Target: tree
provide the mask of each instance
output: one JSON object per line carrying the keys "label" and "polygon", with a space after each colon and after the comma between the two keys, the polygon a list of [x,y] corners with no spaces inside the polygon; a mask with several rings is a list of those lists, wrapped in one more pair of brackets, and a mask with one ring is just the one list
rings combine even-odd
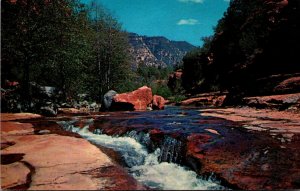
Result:
{"label": "tree", "polygon": [[[184,59],[184,65],[183,82],[187,91],[194,90],[194,94],[200,91],[223,90],[228,90],[233,94],[237,94],[241,93],[251,95],[261,92],[270,93],[274,87],[266,84],[264,85],[259,82],[259,79],[274,75],[299,72],[300,68],[298,55],[299,49],[299,22],[295,19],[299,17],[299,11],[300,5],[297,0],[293,0],[280,2],[275,0],[235,0],[230,2],[230,5],[223,18],[219,20],[218,25],[214,28],[215,34],[211,37],[204,39],[204,44],[201,50],[196,53],[190,53]],[[263,88],[262,92],[258,87]]]}
{"label": "tree", "polygon": [[122,30],[120,25],[115,18],[113,18],[111,14],[100,5],[95,2],[92,2],[90,8],[90,18],[92,27],[94,31],[94,40],[93,49],[94,59],[89,67],[92,76],[96,83],[90,85],[98,91],[93,92],[93,97],[94,97],[101,101],[101,96],[109,90],[114,89],[118,91],[119,89],[123,89],[125,83],[131,75],[130,64],[130,59],[128,49],[128,41],[127,34]]}
{"label": "tree", "polygon": [[2,80],[9,79],[21,81],[23,105],[28,109],[31,99],[30,82],[37,82],[41,85],[49,85],[58,87],[65,93],[65,97],[70,94],[74,94],[78,87],[84,64],[89,57],[90,47],[88,36],[90,30],[86,11],[80,3],[74,0],[52,0],[48,1],[42,0],[31,0],[17,1],[15,2],[6,0],[2,2],[2,14],[3,18],[2,23],[2,41],[3,70]]}

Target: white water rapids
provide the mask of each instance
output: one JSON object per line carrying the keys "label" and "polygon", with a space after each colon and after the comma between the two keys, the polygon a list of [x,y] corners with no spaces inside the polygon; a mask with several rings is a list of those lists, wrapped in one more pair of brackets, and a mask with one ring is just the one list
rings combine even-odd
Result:
{"label": "white water rapids", "polygon": [[[73,126],[74,121],[65,122],[65,121],[57,122],[66,130],[77,133],[94,144],[110,148],[120,153],[129,167],[129,171],[135,179],[153,189],[174,190],[218,190],[225,188],[221,186],[216,182],[211,179],[207,180],[199,178],[195,172],[174,163],[163,162],[159,162],[160,149],[158,149],[152,153],[148,153],[147,149],[135,139],[131,137],[115,137],[102,134],[100,130],[97,130],[93,133],[88,130],[89,124],[93,122],[91,119],[83,129]],[[147,134],[144,138],[147,139]]]}

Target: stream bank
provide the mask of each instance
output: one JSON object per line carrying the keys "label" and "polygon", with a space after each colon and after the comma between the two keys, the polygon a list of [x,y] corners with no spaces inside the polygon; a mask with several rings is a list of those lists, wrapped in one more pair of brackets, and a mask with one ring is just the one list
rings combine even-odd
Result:
{"label": "stream bank", "polygon": [[[300,116],[296,113],[272,110],[261,110],[246,108],[203,109],[188,107],[168,107],[161,111],[129,112],[112,112],[92,113],[88,115],[71,116],[71,115],[49,118],[24,120],[20,120],[20,122],[33,124],[35,134],[41,134],[46,130],[56,134],[62,133],[85,138],[95,145],[106,148],[106,153],[120,163],[128,176],[141,182],[135,185],[145,184],[143,188],[168,189],[221,189],[225,188],[252,189],[292,189],[299,188],[300,172],[299,150],[300,140]],[[180,175],[182,182],[171,177]],[[108,167],[105,172],[111,172],[112,167]],[[122,177],[123,183],[127,185],[126,180]],[[110,176],[113,180],[117,177]]]}

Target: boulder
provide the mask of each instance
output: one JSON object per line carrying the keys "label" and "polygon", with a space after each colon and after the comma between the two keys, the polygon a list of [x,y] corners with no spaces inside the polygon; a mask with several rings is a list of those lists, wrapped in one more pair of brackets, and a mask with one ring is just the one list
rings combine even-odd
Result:
{"label": "boulder", "polygon": [[274,92],[284,93],[287,92],[292,92],[296,90],[300,91],[300,76],[296,77],[292,77],[285,80],[280,83],[274,88]]}
{"label": "boulder", "polygon": [[166,102],[164,98],[162,96],[154,95],[153,97],[152,108],[156,110],[160,110],[164,109],[165,104]]}
{"label": "boulder", "polygon": [[104,93],[103,102],[103,103],[101,107],[102,110],[107,110],[111,107],[114,96],[117,95],[117,92],[113,90],[108,91],[105,95]]}
{"label": "boulder", "polygon": [[132,92],[120,94],[116,94],[113,98],[113,108],[111,109],[118,110],[147,110],[147,106],[152,103],[152,92],[151,88],[147,87],[148,86],[144,86]]}

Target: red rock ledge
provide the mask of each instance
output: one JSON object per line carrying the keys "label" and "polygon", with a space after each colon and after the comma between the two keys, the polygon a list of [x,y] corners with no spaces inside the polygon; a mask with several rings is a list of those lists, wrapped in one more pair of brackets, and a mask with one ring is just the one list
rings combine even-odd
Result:
{"label": "red rock ledge", "polygon": [[[48,131],[41,127],[47,134],[34,134],[38,130],[29,123],[20,123],[11,120],[39,118],[40,116],[33,114],[1,114],[1,189],[11,189],[50,190],[97,190],[101,189],[110,190],[138,190],[145,189],[142,185],[138,184],[132,177],[128,175],[126,171],[116,164],[106,155],[95,146],[90,143],[86,140],[82,138],[52,134],[50,127]],[[59,133],[56,129],[55,133]]]}

